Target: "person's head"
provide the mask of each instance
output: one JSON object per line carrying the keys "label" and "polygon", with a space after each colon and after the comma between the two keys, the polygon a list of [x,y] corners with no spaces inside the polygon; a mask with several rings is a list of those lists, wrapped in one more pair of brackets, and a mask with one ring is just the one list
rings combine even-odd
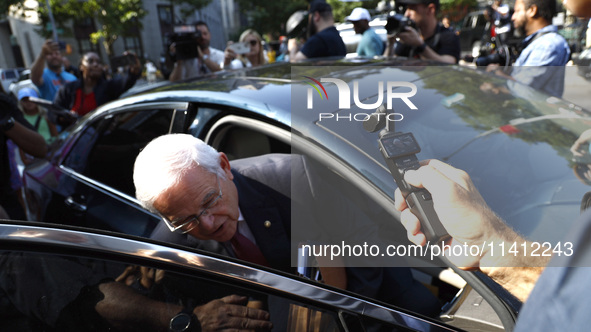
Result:
{"label": "person's head", "polygon": [[332,11],[332,7],[324,0],[313,0],[310,4],[308,14],[308,35],[311,36],[322,30],[327,27],[334,24],[334,20]]}
{"label": "person's head", "polygon": [[432,25],[438,21],[436,16],[439,9],[439,0],[400,0],[397,2],[406,6],[405,16],[416,22],[416,24],[420,27],[430,24]]}
{"label": "person's head", "polygon": [[511,18],[514,26],[522,35],[530,35],[546,25],[551,24],[553,18],[556,13],[556,0],[516,0],[514,8],[514,12]]}
{"label": "person's head", "polygon": [[352,22],[356,34],[363,34],[369,27],[369,22],[371,18],[368,10],[364,8],[359,7],[354,9],[348,17],[346,17],[346,21]]}
{"label": "person's head", "polygon": [[264,51],[262,43],[262,38],[259,33],[252,29],[247,29],[241,34],[239,38],[239,42],[244,42],[248,44],[250,48],[250,52],[244,55],[249,58],[258,58],[259,64],[263,64],[265,62]]}
{"label": "person's head", "polygon": [[203,21],[199,21],[194,24],[196,29],[201,32],[201,36],[197,41],[201,49],[204,50],[208,49],[210,45],[211,37],[210,31],[208,25]]}
{"label": "person's head", "polygon": [[137,197],[143,207],[161,216],[170,229],[185,224],[180,230],[200,239],[211,239],[223,242],[232,238],[236,231],[239,214],[237,189],[232,181],[233,177],[227,157],[193,136],[185,134],[171,134],[159,137],[150,142],[140,153],[135,161],[133,178]]}
{"label": "person's head", "polygon": [[445,16],[442,20],[442,24],[445,28],[449,28],[451,24],[449,17]]}
{"label": "person's head", "polygon": [[45,55],[46,64],[49,69],[55,72],[60,72],[63,66],[62,52],[58,49],[56,49],[51,52]]}
{"label": "person's head", "polygon": [[28,115],[35,115],[39,113],[39,109],[38,105],[29,100],[30,97],[34,97],[38,98],[39,96],[37,91],[32,88],[26,87],[19,90],[18,93],[19,106],[24,113]]}
{"label": "person's head", "polygon": [[91,52],[86,52],[81,59],[79,68],[83,78],[88,78],[92,79],[97,80],[103,77],[104,73],[104,67],[100,58],[97,53]]}
{"label": "person's head", "polygon": [[563,0],[563,5],[574,15],[579,17],[583,17],[587,18],[591,17],[591,0]]}

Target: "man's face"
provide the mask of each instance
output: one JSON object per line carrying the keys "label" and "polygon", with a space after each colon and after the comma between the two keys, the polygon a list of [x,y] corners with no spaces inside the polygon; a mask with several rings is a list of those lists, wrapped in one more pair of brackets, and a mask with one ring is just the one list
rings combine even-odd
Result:
{"label": "man's face", "polygon": [[429,16],[429,9],[427,5],[421,4],[410,4],[406,6],[405,16],[407,17],[414,21],[420,26]]}
{"label": "man's face", "polygon": [[316,22],[315,22],[318,18],[319,17],[319,13],[317,12],[315,12],[309,15],[308,16],[308,21],[309,19],[307,33],[308,37],[310,37],[316,34],[317,32]]}
{"label": "man's face", "polygon": [[201,32],[201,37],[198,41],[198,43],[202,50],[203,50],[207,49],[210,45],[210,41],[211,37],[209,30],[206,25],[199,25],[195,28]]}
{"label": "man's face", "polygon": [[526,35],[526,28],[528,21],[527,13],[527,9],[524,4],[523,0],[516,0],[514,8],[514,12],[511,19],[513,23],[513,25],[518,31],[522,35]]}
{"label": "man's face", "polygon": [[200,217],[198,225],[188,233],[192,236],[204,240],[215,240],[221,242],[229,241],[234,235],[236,231],[239,214],[237,189],[232,181],[232,176],[229,166],[223,171],[227,179],[221,178],[199,166],[194,166],[184,175],[179,183],[162,193],[154,202],[154,206],[161,214],[169,220],[185,220],[193,216],[197,216],[218,196],[221,188],[222,195],[208,210],[207,217]]}
{"label": "man's face", "polygon": [[365,31],[363,31],[363,26],[362,21],[352,21],[353,27],[356,34],[361,34]]}
{"label": "man's face", "polygon": [[62,67],[63,63],[61,51],[59,50],[54,50],[54,51],[46,55],[45,59],[46,61],[47,67],[52,70],[56,70]]}
{"label": "man's face", "polygon": [[98,80],[102,77],[104,69],[103,65],[97,53],[88,53],[83,57],[80,68],[81,72],[83,73],[85,77],[93,78]]}

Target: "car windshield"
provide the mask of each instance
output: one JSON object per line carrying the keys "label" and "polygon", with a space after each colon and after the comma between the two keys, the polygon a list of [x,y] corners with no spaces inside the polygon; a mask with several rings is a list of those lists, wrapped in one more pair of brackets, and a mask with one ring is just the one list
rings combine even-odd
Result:
{"label": "car windshield", "polygon": [[[580,201],[591,183],[584,171],[591,161],[573,159],[570,147],[584,131],[591,128],[591,118],[588,112],[513,81],[506,81],[474,71],[468,72],[446,70],[440,67],[400,67],[373,71],[348,72],[344,80],[362,79],[370,84],[359,84],[359,99],[366,104],[373,104],[378,99],[376,82],[385,77],[395,77],[399,81],[414,82],[418,93],[411,99],[418,109],[413,110],[400,99],[393,100],[393,110],[397,113],[396,132],[412,132],[423,149],[417,156],[420,160],[434,158],[442,160],[468,172],[485,199],[493,210],[519,231],[537,240],[558,241],[568,227],[563,222],[575,220],[579,213]],[[373,112],[351,105],[351,109],[333,108],[333,117],[319,118],[314,124],[339,138],[338,144],[344,144],[369,157],[339,156],[352,164],[362,174],[391,197],[395,187],[377,146],[377,133],[369,133],[362,128],[362,114]],[[331,84],[325,84],[329,95],[336,95]]]}

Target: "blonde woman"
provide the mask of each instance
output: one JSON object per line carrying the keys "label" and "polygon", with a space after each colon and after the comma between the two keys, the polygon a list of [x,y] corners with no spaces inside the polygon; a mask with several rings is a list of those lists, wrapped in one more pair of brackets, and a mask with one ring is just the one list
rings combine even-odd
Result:
{"label": "blonde woman", "polygon": [[242,54],[237,54],[234,50],[231,43],[225,50],[224,69],[238,69],[248,67],[256,67],[267,63],[267,61],[262,43],[262,37],[255,30],[250,29],[246,30],[240,35],[239,42],[244,43],[250,48],[249,52]]}

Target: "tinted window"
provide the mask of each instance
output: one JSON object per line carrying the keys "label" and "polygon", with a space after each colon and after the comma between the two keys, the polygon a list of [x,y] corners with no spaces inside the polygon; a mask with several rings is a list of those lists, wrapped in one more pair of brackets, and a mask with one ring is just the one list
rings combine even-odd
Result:
{"label": "tinted window", "polygon": [[3,79],[13,79],[17,78],[16,71],[5,71],[3,74]]}
{"label": "tinted window", "polygon": [[140,150],[154,138],[168,133],[172,115],[172,110],[141,110],[137,111],[120,113],[112,116],[107,116],[93,123],[83,131],[65,160],[65,165],[84,175],[134,197],[134,189],[132,177],[135,159]]}
{"label": "tinted window", "polygon": [[141,267],[112,261],[46,254],[0,251],[0,262],[3,266],[0,275],[0,330],[5,331],[159,331],[166,330],[168,326],[155,326],[153,316],[163,312],[166,317],[171,317],[177,313],[176,306],[193,308],[230,295],[244,296],[249,299],[249,305],[256,306],[269,312],[274,327],[272,331],[329,332],[343,331],[335,311],[256,289],[254,285],[241,284],[224,279],[223,275],[207,275],[192,271],[186,274],[166,270],[155,270],[148,266],[142,268],[149,273],[155,272],[155,278],[145,278],[149,282],[142,284],[138,281]]}

